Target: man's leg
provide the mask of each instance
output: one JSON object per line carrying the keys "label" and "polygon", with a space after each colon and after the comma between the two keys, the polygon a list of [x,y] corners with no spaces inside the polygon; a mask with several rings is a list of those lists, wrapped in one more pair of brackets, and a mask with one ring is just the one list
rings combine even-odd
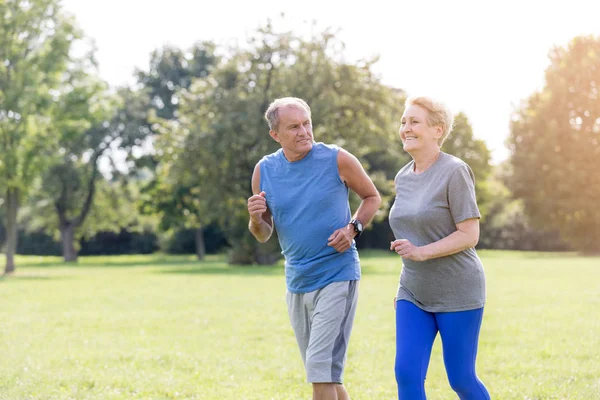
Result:
{"label": "man's leg", "polygon": [[313,383],[313,400],[351,400],[345,388],[342,384],[322,383]]}
{"label": "man's leg", "polygon": [[335,282],[318,291],[314,300],[315,307],[312,320],[309,343],[306,353],[306,366],[308,382],[313,383],[313,400],[345,400],[349,398],[345,389],[342,385],[344,368],[350,336],[356,309],[358,293],[358,281],[346,281],[344,282]]}
{"label": "man's leg", "polygon": [[338,384],[334,387],[336,387],[337,395],[337,399],[340,400],[350,400],[349,394],[347,392],[343,384]]}
{"label": "man's leg", "polygon": [[[297,342],[304,365],[306,366],[306,348],[307,350],[310,334],[310,321],[312,318],[312,297],[314,296],[314,292],[303,294],[295,294],[288,291],[286,297],[289,317]],[[311,305],[309,309],[308,305]]]}

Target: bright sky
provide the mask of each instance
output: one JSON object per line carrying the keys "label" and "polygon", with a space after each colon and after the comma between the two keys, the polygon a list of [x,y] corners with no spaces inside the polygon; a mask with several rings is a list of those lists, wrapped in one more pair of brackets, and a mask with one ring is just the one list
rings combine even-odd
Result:
{"label": "bright sky", "polygon": [[543,1],[527,0],[486,1],[482,0],[439,0],[435,1],[373,0],[357,2],[347,1],[309,0],[290,2],[278,0],[233,1],[219,0],[63,0],[64,8],[74,14],[80,26],[96,43],[101,76],[114,86],[130,81],[135,67],[147,69],[151,51],[166,44],[187,48],[197,41],[212,40],[222,44],[245,44],[245,38],[270,18],[275,20],[281,12],[285,13],[286,28],[302,33],[309,31],[305,22],[316,21],[319,32],[328,26],[339,30],[338,36],[345,42],[348,61],[379,55],[380,59],[374,69],[385,83],[406,90],[409,95],[432,95],[447,103],[455,112],[464,111],[473,126],[475,136],[484,140],[492,151],[493,161],[498,162],[508,157],[503,143],[507,137],[510,115],[519,102],[543,85],[549,50],[555,45],[563,46],[576,35],[600,35],[600,0]]}

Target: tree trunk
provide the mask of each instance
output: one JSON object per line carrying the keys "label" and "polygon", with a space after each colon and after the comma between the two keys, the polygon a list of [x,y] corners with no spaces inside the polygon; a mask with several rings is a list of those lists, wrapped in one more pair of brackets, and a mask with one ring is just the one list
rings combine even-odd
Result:
{"label": "tree trunk", "polygon": [[198,260],[203,260],[205,256],[205,249],[204,232],[204,228],[200,227],[195,230],[195,241],[196,255]]}
{"label": "tree trunk", "polygon": [[74,244],[75,236],[75,228],[73,224],[69,223],[61,225],[60,229],[63,251],[63,257],[65,262],[76,262],[78,257]]}
{"label": "tree trunk", "polygon": [[15,269],[14,256],[16,252],[18,233],[17,221],[19,190],[14,188],[12,188],[7,190],[6,203],[6,264],[4,273],[7,274],[13,273]]}

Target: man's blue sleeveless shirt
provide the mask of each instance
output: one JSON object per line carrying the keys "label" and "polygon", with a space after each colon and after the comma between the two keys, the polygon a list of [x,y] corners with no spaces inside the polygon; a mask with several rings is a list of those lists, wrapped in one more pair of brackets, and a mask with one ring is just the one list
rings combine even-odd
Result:
{"label": "man's blue sleeveless shirt", "polygon": [[346,226],[352,218],[348,200],[348,189],[339,177],[337,158],[339,147],[320,143],[313,143],[312,149],[301,161],[289,162],[285,157],[282,149],[264,157],[260,162],[260,189],[266,193],[266,201],[274,219],[274,223],[285,260],[286,283],[289,291],[295,293],[306,293],[322,288],[333,282],[360,279],[360,267],[358,254],[354,241],[350,249],[342,253],[327,245],[329,236],[336,230]]}

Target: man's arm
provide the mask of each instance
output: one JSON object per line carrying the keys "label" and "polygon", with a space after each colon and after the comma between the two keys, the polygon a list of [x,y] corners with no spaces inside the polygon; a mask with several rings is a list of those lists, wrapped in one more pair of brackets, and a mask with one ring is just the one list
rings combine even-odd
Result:
{"label": "man's arm", "polygon": [[[361,198],[362,201],[353,218],[358,219],[364,227],[370,223],[381,204],[381,198],[375,186],[356,157],[344,150],[340,149],[337,160],[339,174],[342,181]],[[350,248],[352,241],[357,234],[351,224],[348,225],[335,231],[328,239],[328,245],[333,247],[339,252],[343,252]]]}
{"label": "man's arm", "polygon": [[344,183],[360,197],[362,201],[353,218],[360,220],[364,227],[370,223],[381,204],[381,198],[375,186],[356,157],[341,148],[338,154],[338,168],[340,177]]}
{"label": "man's arm", "polygon": [[250,215],[249,228],[250,231],[259,242],[264,243],[271,237],[273,229],[273,222],[271,213],[266,202],[266,193],[260,191],[260,167],[258,163],[254,169],[252,177],[252,187],[253,195],[248,200],[248,210]]}

